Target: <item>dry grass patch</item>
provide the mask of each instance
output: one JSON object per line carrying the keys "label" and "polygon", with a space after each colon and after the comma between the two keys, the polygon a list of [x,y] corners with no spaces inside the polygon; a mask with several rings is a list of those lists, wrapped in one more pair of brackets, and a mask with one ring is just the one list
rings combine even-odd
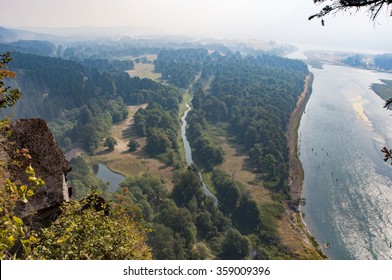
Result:
{"label": "dry grass patch", "polygon": [[251,195],[252,198],[259,204],[271,204],[273,203],[270,192],[263,187],[262,182],[255,173],[251,172],[247,167],[247,163],[246,162],[248,157],[242,147],[237,144],[232,144],[226,142],[220,145],[224,151],[225,155],[224,161],[221,165],[217,166],[217,168],[231,175],[233,179],[241,183]]}
{"label": "dry grass patch", "polygon": [[132,70],[127,71],[127,73],[131,76],[129,77],[134,77],[147,78],[152,80],[157,81],[161,80],[162,76],[161,73],[158,73],[154,71],[154,66],[153,64],[141,63],[135,63],[135,68]]}
{"label": "dry grass patch", "polygon": [[296,230],[292,228],[291,223],[287,220],[287,216],[283,214],[283,217],[277,221],[277,229],[280,239],[282,245],[286,247],[292,252],[297,255],[298,259],[323,259],[315,249],[312,244],[304,241],[308,238],[301,235],[305,234],[302,229],[298,228]]}

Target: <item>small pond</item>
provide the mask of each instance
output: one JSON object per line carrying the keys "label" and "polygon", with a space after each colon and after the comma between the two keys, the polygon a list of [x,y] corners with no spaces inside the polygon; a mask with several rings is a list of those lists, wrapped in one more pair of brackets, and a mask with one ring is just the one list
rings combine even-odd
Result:
{"label": "small pond", "polygon": [[100,163],[97,165],[96,176],[104,182],[110,182],[109,189],[110,192],[115,192],[119,186],[120,183],[126,179],[125,177],[117,173],[115,173],[108,168],[108,167],[103,164]]}

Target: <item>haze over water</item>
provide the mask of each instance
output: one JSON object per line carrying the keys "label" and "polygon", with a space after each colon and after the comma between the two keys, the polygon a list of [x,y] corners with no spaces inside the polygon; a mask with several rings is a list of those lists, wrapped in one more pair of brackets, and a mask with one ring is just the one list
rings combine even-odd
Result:
{"label": "haze over water", "polygon": [[311,69],[315,77],[312,95],[308,103],[299,128],[299,151],[305,174],[303,196],[306,200],[306,204],[301,210],[305,215],[305,221],[310,231],[316,238],[320,244],[330,243],[331,247],[323,250],[332,259],[392,259],[392,249],[388,247],[392,241],[392,168],[383,161],[383,155],[380,151],[382,146],[392,146],[392,111],[383,110],[384,101],[369,89],[370,84],[379,82],[379,79],[392,79],[392,74],[381,73],[339,66],[324,65],[324,69]]}

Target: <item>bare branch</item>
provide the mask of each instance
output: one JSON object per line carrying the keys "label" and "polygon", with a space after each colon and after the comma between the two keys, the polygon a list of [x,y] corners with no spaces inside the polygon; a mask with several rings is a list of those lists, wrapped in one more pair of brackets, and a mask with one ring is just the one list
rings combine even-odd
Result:
{"label": "bare branch", "polygon": [[[316,4],[320,4],[330,2],[324,6],[319,13],[309,16],[308,20],[310,20],[316,17],[318,18],[322,18],[332,13],[348,11],[355,8],[356,12],[364,8],[366,8],[369,13],[369,16],[372,21],[375,21],[378,16],[383,8],[389,8],[392,3],[392,0],[312,0]],[[392,9],[390,14],[392,17]]]}

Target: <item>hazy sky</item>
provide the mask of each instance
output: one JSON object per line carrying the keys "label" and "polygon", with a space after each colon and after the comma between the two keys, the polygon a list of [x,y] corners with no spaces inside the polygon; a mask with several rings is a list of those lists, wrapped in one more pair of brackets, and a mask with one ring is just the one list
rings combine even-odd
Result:
{"label": "hazy sky", "polygon": [[380,49],[392,52],[392,37],[390,36],[392,27],[392,19],[384,11],[379,18],[379,23],[375,25],[361,12],[353,16],[346,14],[340,14],[335,17],[331,16],[326,18],[326,26],[322,27],[319,20],[308,21],[306,17],[319,11],[320,6],[314,5],[312,0],[0,0],[2,14],[0,18],[0,26],[13,27],[69,27],[92,26],[131,26],[150,27],[166,33],[205,37],[209,36],[248,39],[247,38],[320,45],[342,46],[354,48]]}

